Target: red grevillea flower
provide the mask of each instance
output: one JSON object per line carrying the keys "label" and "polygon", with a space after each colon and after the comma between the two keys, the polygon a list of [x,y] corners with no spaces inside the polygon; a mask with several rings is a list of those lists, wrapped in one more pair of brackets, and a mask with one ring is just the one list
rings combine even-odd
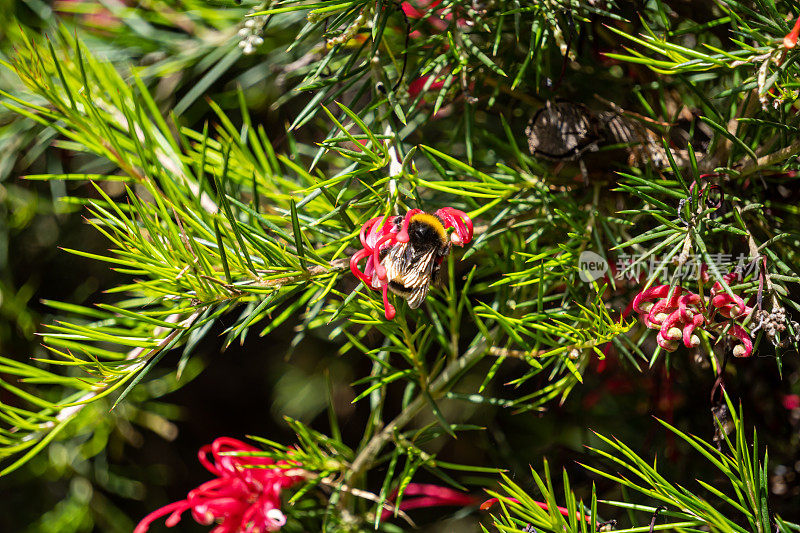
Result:
{"label": "red grevillea flower", "polygon": [[[727,293],[720,282],[716,282],[711,289],[709,297],[705,300],[698,294],[676,286],[664,285],[648,288],[637,294],[632,303],[633,310],[638,313],[642,322],[649,328],[658,330],[657,341],[660,347],[671,352],[677,349],[681,340],[688,349],[700,345],[700,338],[693,332],[702,326],[710,327],[732,321],[728,334],[740,341],[732,350],[735,357],[747,357],[752,354],[753,345],[749,334],[735,320],[745,318],[752,310],[739,295]],[[738,278],[738,274],[732,273],[722,277],[728,285]],[[724,322],[714,324],[714,316],[717,312],[723,317]],[[701,273],[701,279],[707,280],[705,269]]]}
{"label": "red grevillea flower", "polygon": [[[187,498],[165,506],[149,514],[136,526],[134,533],[145,533],[154,521],[168,514],[166,524],[169,528],[180,522],[182,513],[190,509],[195,521],[203,525],[218,524],[210,533],[253,533],[279,530],[287,521],[280,509],[280,491],[304,480],[304,471],[285,461],[274,462],[271,458],[221,455],[228,452],[250,453],[262,451],[235,439],[222,437],[200,449],[198,455],[200,461],[216,478],[201,485],[187,494]],[[213,462],[206,457],[210,451]]]}
{"label": "red grevillea flower", "polygon": [[782,396],[782,404],[784,408],[788,410],[792,410],[800,408],[800,395],[796,394],[788,394]]}
{"label": "red grevillea flower", "polygon": [[[427,19],[430,24],[436,29],[440,31],[445,31],[452,19],[452,13],[447,13],[441,16],[443,9],[435,9],[441,2],[441,0],[416,0],[412,2],[407,1],[402,3],[401,7],[405,15],[410,19],[420,19],[426,16],[429,12],[434,11]],[[464,25],[464,19],[457,19],[457,25]]]}
{"label": "red grevillea flower", "polygon": [[[477,503],[477,499],[471,495],[446,487],[430,484],[410,483],[404,491],[402,500],[397,509],[403,511],[420,508],[444,506],[468,506]],[[384,509],[381,516],[381,520],[385,520],[392,516],[393,511],[389,509]],[[393,502],[396,501],[398,492],[396,489],[388,499]],[[417,497],[407,499],[406,496],[415,496]]]}
{"label": "red grevillea flower", "polygon": [[800,37],[800,17],[798,17],[792,30],[783,39],[783,43],[785,48],[789,49],[793,49],[796,45],[799,37]]}
{"label": "red grevillea flower", "polygon": [[[57,0],[54,4],[55,11],[63,15],[73,15],[85,23],[90,29],[103,32],[122,26],[122,20],[99,2],[95,2],[88,0]],[[128,5],[128,1],[117,1],[116,3],[120,8]]]}
{"label": "red grevillea flower", "polygon": [[[382,292],[386,319],[392,320],[396,313],[395,308],[388,302],[388,291],[391,290],[407,299],[413,308],[419,305],[409,286],[408,278],[413,278],[416,284],[413,288],[422,291],[423,299],[434,272],[438,270],[451,245],[463,246],[472,240],[473,226],[471,219],[462,211],[447,206],[436,211],[433,216],[418,209],[413,209],[407,212],[405,216],[381,217],[372,218],[364,224],[359,235],[362,249],[352,256],[350,266],[352,273],[369,287]],[[430,228],[433,235],[449,239],[436,245],[430,254],[424,254],[428,259],[417,258],[414,252],[423,250],[414,248],[420,245],[411,239],[408,228],[412,223]],[[404,251],[410,249],[409,259],[398,260],[391,252],[396,246],[402,246]],[[367,259],[363,272],[358,265],[363,259]],[[391,279],[387,266],[391,267],[391,271],[396,278]],[[447,237],[446,228],[452,228],[453,232]],[[430,264],[418,264],[428,260]],[[387,263],[390,258],[393,264]],[[416,305],[411,304],[412,298]]]}
{"label": "red grevillea flower", "polygon": [[427,75],[415,79],[409,84],[408,91],[409,95],[413,98],[415,97],[424,91],[432,91],[440,89],[444,86],[445,80],[433,80],[427,88],[426,87],[431,76]]}

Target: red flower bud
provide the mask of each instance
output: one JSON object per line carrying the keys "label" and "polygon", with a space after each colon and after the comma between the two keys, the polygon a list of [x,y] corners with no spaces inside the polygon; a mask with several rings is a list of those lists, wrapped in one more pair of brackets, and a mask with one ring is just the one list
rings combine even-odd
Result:
{"label": "red flower bud", "polygon": [[800,35],[800,18],[799,16],[792,30],[784,37],[783,42],[784,47],[788,49],[792,49],[796,46],[798,38]]}
{"label": "red flower bud", "polygon": [[700,342],[700,338],[693,334],[694,329],[703,324],[705,319],[703,315],[698,314],[693,317],[691,322],[684,327],[682,336],[684,344],[687,348],[692,348],[698,346]]}
{"label": "red flower bud", "polygon": [[659,285],[661,286],[652,287],[641,292],[634,298],[633,307],[634,311],[641,314],[649,311],[649,308],[646,310],[642,307],[644,303],[649,302],[656,298],[663,298],[668,294],[670,286],[668,285]]}
{"label": "red flower bud", "polygon": [[749,335],[743,328],[738,325],[734,324],[731,329],[731,334],[742,342],[733,348],[733,353],[735,357],[748,357],[752,354],[753,346],[752,341]]}

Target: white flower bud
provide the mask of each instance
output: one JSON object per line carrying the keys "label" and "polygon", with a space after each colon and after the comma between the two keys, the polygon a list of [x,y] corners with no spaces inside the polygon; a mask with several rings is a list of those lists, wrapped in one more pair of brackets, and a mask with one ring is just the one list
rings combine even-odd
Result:
{"label": "white flower bud", "polygon": [[669,352],[673,352],[677,350],[678,348],[678,342],[674,340],[669,340],[662,345],[662,348]]}
{"label": "white flower bud", "polygon": [[272,508],[274,509],[270,509],[265,513],[267,518],[272,521],[274,525],[281,526],[286,523],[286,518],[284,514],[278,509]]}

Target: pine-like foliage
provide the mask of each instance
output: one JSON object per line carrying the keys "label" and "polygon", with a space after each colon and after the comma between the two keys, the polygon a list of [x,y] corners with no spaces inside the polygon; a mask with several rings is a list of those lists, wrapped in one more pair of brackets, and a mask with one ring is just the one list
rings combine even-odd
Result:
{"label": "pine-like foliage", "polygon": [[[224,348],[292,329],[290,352],[259,354],[278,361],[311,337],[323,339],[356,369],[353,404],[368,404],[366,423],[348,440],[333,407],[336,388],[327,377],[329,417],[320,427],[286,416],[296,443],[253,436],[271,460],[302,469],[302,479],[283,500],[287,531],[397,531],[414,523],[402,503],[409,488],[429,479],[473,494],[484,487],[498,501],[489,513],[474,511],[484,531],[655,531],[786,532],[800,529],[770,508],[769,461],[725,380],[746,384],[758,361],[780,376],[781,390],[797,389],[800,250],[798,199],[798,102],[797,2],[767,0],[714,2],[566,0],[422,1],[286,0],[247,6],[217,2],[56,2],[52,7],[30,0],[17,3],[0,73],[0,200],[9,208],[0,231],[24,226],[34,215],[27,193],[47,181],[58,213],[83,218],[103,245],[62,246],[75,262],[101,262],[119,274],[87,302],[46,300],[48,317],[38,330],[42,344],[31,361],[22,353],[0,353],[0,476],[22,476],[48,446],[90,459],[107,447],[110,433],[135,421],[174,439],[173,408],[157,400],[203,371],[197,348],[219,334]],[[603,498],[589,482],[576,494],[564,469],[563,486],[555,487],[546,460],[543,475],[488,456],[484,462],[437,457],[445,442],[468,447],[472,436],[492,431],[463,414],[485,409],[547,420],[590,381],[604,395],[602,369],[612,359],[630,379],[694,365],[698,377],[687,397],[702,398],[703,425],[684,427],[661,421],[667,433],[701,456],[710,478],[663,471],[651,450],[636,450],[595,424],[581,426],[583,478],[600,484]],[[349,264],[367,220],[444,207],[461,209],[475,222],[472,243],[451,250],[441,265],[443,281],[416,310],[392,295],[398,316],[387,320],[381,295],[354,277]],[[0,274],[1,310],[31,331],[30,290]],[[577,139],[581,145],[562,158],[543,148]],[[96,509],[64,531],[100,525]],[[798,410],[772,390],[765,401]],[[587,278],[587,256],[605,269]],[[123,531],[142,517],[111,519]],[[5,186],[15,169],[27,179]],[[541,457],[518,457],[519,464],[539,464]],[[636,295],[648,295],[655,305],[644,308]],[[614,417],[625,420],[629,406],[620,405]],[[86,464],[72,473],[90,479]]]}

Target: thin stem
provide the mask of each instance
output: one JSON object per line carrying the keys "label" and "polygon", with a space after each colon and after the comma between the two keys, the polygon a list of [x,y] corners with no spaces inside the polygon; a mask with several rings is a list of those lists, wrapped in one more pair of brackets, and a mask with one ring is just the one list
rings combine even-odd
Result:
{"label": "thin stem", "polygon": [[739,171],[739,175],[743,177],[752,174],[765,168],[781,162],[800,152],[800,140],[799,140],[786,147],[770,154],[758,158],[755,162],[749,161]]}
{"label": "thin stem", "polygon": [[[373,436],[351,464],[349,471],[344,478],[346,482],[357,479],[364,470],[368,468],[375,457],[396,430],[400,429],[410,422],[422,409],[427,403],[425,396],[418,396],[394,419],[385,426],[380,432]],[[488,345],[487,339],[483,339],[477,344],[466,351],[464,355],[448,365],[430,386],[430,394],[435,400],[445,393],[462,371],[469,367],[484,355]]]}
{"label": "thin stem", "polygon": [[253,281],[253,285],[269,287],[280,287],[284,285],[312,279],[313,277],[331,273],[345,271],[349,269],[349,258],[347,259],[338,259],[330,262],[330,268],[319,266],[310,266],[307,271],[300,274],[281,278],[269,279],[261,279]]}

